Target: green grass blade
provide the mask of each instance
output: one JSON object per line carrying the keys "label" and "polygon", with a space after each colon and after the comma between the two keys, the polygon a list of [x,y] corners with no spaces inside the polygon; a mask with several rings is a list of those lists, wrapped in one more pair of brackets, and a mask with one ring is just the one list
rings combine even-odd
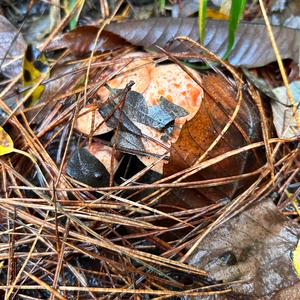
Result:
{"label": "green grass blade", "polygon": [[205,36],[205,30],[206,20],[206,16],[207,0],[199,0],[199,4],[198,21],[199,35],[200,39],[200,43],[203,44]]}
{"label": "green grass blade", "polygon": [[85,0],[65,0],[65,5],[66,12],[74,10],[75,5],[80,1],[79,7],[78,11],[74,12],[74,16],[73,17],[70,21],[69,24],[70,30],[74,29],[76,28],[80,13],[82,9],[85,2]]}
{"label": "green grass blade", "polygon": [[167,1],[163,0],[159,0],[159,10],[161,14],[164,14],[165,12],[165,5],[166,3],[165,2]]}
{"label": "green grass blade", "polygon": [[232,0],[231,8],[230,12],[228,28],[228,40],[227,49],[225,54],[223,58],[224,60],[228,59],[229,56],[233,47],[235,39],[235,34],[238,27],[239,22],[243,14],[245,8],[246,2],[246,0],[242,0],[236,1],[237,0]]}

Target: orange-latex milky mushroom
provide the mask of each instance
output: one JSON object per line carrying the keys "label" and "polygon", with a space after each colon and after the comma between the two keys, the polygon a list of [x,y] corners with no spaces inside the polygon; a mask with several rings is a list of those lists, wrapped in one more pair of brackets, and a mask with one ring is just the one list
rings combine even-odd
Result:
{"label": "orange-latex milky mushroom", "polygon": [[[89,136],[92,131],[94,136],[104,134],[113,130],[114,129],[108,126],[107,126],[98,110],[98,108],[91,104],[89,104],[81,109],[79,113],[79,115],[75,123],[75,124],[74,128],[81,133],[85,135]],[[93,124],[93,129],[92,127]]]}
{"label": "orange-latex milky mushroom", "polygon": [[[166,153],[170,147],[171,143],[175,142],[178,138],[181,128],[186,121],[191,119],[195,115],[201,104],[203,96],[203,90],[195,81],[202,82],[198,73],[191,69],[188,69],[196,81],[176,64],[171,64],[155,65],[155,62],[147,54],[138,52],[124,56],[124,63],[115,67],[121,69],[120,74],[107,83],[111,88],[123,89],[130,81],[136,82],[131,90],[141,93],[144,97],[148,106],[154,105],[158,104],[160,97],[164,97],[169,101],[183,108],[190,114],[185,117],[182,117],[175,120],[174,125],[174,129],[168,141],[163,141],[162,138],[163,133],[155,129],[140,123],[134,122],[144,135],[151,138],[151,140],[143,137],[142,140],[146,152],[158,155],[162,155]],[[139,159],[147,166],[155,162],[157,159],[150,156],[139,156]],[[103,102],[109,97],[109,92],[104,86],[98,90],[98,94]],[[164,160],[155,165],[152,169],[162,174],[163,164],[168,161]]]}
{"label": "orange-latex milky mushroom", "polygon": [[[112,147],[107,146],[102,143],[98,141],[96,141],[85,147],[88,151],[98,159],[105,167],[110,174],[116,173],[115,172],[118,166],[120,157],[120,152],[116,151],[113,156],[113,151]],[[112,156],[114,157],[113,160],[113,173],[111,170],[111,166],[112,161],[111,160]]]}

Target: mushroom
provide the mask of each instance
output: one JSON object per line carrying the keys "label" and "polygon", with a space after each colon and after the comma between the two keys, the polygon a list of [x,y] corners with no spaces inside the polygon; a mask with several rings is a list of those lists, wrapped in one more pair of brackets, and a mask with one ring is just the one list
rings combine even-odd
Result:
{"label": "mushroom", "polygon": [[[166,151],[178,138],[182,127],[184,123],[195,115],[199,108],[204,94],[202,89],[191,76],[186,73],[180,66],[172,63],[155,66],[155,62],[148,55],[138,52],[124,56],[124,67],[119,75],[107,83],[112,88],[123,89],[131,80],[136,83],[131,89],[137,92],[142,93],[148,105],[149,106],[158,104],[160,97],[162,96],[171,102],[183,108],[190,114],[185,117],[182,117],[175,120],[174,125],[174,129],[168,141],[163,141],[162,138],[163,133],[146,125],[136,122],[134,122],[138,128],[142,131],[143,135],[150,137],[152,139],[142,138],[146,152],[163,155]],[[105,87],[101,87],[98,91],[101,101],[105,102],[109,95],[108,91]],[[141,161],[147,166],[153,163],[156,159],[150,156],[138,156]],[[167,161],[162,161],[154,166],[153,170],[162,173],[163,165]],[[188,68],[189,72],[199,81],[201,81],[200,75],[192,69]],[[128,62],[129,58],[134,58],[133,60]],[[119,63],[116,68],[120,68]],[[158,141],[157,143],[152,140]]]}
{"label": "mushroom", "polygon": [[92,126],[93,114],[94,112],[94,123],[93,130],[95,130],[93,134],[94,135],[99,135],[104,134],[113,130],[114,129],[106,125],[103,118],[96,107],[93,107],[95,106],[91,104],[86,106],[80,110],[79,115],[75,123],[75,124],[74,128],[78,131],[86,135],[89,135],[92,130]]}
{"label": "mushroom", "polygon": [[113,148],[105,145],[101,142],[100,141],[96,141],[85,147],[89,152],[91,154],[94,156],[103,164],[110,174],[112,174],[111,169],[111,161],[112,155],[114,158],[113,164],[114,168],[114,170],[113,174],[115,172],[118,166],[121,155],[117,150],[113,155]]}

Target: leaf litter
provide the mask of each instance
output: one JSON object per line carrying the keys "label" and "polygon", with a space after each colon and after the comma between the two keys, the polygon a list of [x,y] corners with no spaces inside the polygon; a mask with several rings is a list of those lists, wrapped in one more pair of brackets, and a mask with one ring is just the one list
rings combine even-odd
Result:
{"label": "leaf litter", "polygon": [[[258,298],[266,297],[272,299],[282,290],[297,283],[298,279],[293,269],[292,257],[292,253],[296,247],[300,231],[300,226],[286,218],[278,211],[272,200],[267,198],[257,203],[217,228],[214,232],[208,235],[190,258],[189,261],[192,265],[205,269],[215,280],[228,283],[233,282],[232,288],[234,295],[241,297],[246,297],[247,295]],[[240,279],[243,283],[235,285],[234,281],[239,281]]]}
{"label": "leaf litter", "polygon": [[[5,128],[11,137],[7,145],[10,150],[13,140],[18,148],[34,154],[45,181],[35,182],[30,163],[15,153],[7,153],[1,160],[0,260],[4,261],[0,278],[1,296],[12,295],[37,298],[72,297],[78,293],[81,297],[96,298],[114,295],[121,298],[140,297],[156,298],[185,297],[224,299],[233,295],[254,296],[292,295],[297,287],[297,278],[290,254],[295,251],[299,234],[299,224],[287,218],[298,218],[284,190],[297,183],[297,137],[279,139],[270,133],[262,137],[268,131],[257,93],[226,63],[200,74],[180,63],[177,59],[217,59],[209,52],[202,56],[190,50],[184,53],[139,53],[141,61],[131,45],[101,48],[91,60],[89,79],[84,87],[89,52],[94,40],[94,28],[87,41],[74,34],[69,45],[58,45],[64,48],[76,44],[79,52],[48,50],[52,75],[43,84],[45,89],[39,101],[32,106],[14,113],[1,101],[1,107],[10,117],[6,122]],[[280,212],[266,195],[278,190]],[[21,94],[10,88],[1,92],[4,99],[14,96],[18,99]],[[135,146],[135,152],[123,151],[116,137],[124,138],[126,147]],[[153,173],[154,166],[164,159],[164,174]],[[266,54],[258,64],[263,64],[274,59]],[[111,95],[110,100],[105,84],[109,85],[117,96]],[[156,157],[147,164],[138,157],[151,157]],[[237,64],[254,65],[250,60],[241,60]],[[114,23],[108,28],[117,28],[126,24]],[[131,79],[135,82],[131,90],[126,87]],[[170,25],[168,18],[156,22]],[[237,215],[228,219],[227,211]],[[199,265],[196,256],[202,254],[202,258]],[[203,255],[203,248],[212,255]],[[190,104],[185,98],[195,99]],[[293,57],[292,46],[288,56]],[[191,257],[190,250],[197,245]],[[33,110],[37,116],[32,118]]]}

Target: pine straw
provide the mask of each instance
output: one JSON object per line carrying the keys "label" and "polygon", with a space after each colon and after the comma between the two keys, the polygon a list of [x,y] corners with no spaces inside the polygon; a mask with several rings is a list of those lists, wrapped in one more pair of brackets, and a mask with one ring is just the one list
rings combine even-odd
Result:
{"label": "pine straw", "polygon": [[[215,284],[206,278],[206,272],[188,264],[188,259],[207,234],[243,210],[252,203],[279,189],[281,197],[279,206],[283,210],[291,201],[284,196],[284,187],[296,181],[299,163],[294,163],[299,151],[289,146],[298,138],[288,139],[270,138],[263,109],[260,110],[264,140],[208,159],[209,150],[218,146],[218,142],[235,120],[242,98],[242,89],[247,85],[235,70],[198,44],[184,36],[176,39],[207,51],[204,56],[193,53],[180,54],[164,52],[153,56],[158,61],[171,59],[187,70],[177,59],[185,57],[209,58],[223,64],[232,75],[237,87],[237,107],[227,124],[211,146],[194,165],[180,172],[151,184],[135,184],[152,166],[146,168],[118,186],[93,188],[82,185],[66,176],[63,171],[72,139],[76,134],[73,129],[79,110],[87,98],[93,97],[98,88],[114,76],[115,72],[108,72],[108,66],[116,63],[123,51],[117,51],[80,61],[79,72],[89,70],[89,83],[71,92],[66,90],[37,105],[38,109],[51,105],[53,113],[36,125],[31,124],[24,112],[10,109],[3,101],[16,86],[18,78],[10,83],[1,93],[0,106],[9,116],[7,122],[11,127],[17,148],[30,152],[35,156],[46,180],[43,186],[31,183],[33,167],[29,161],[18,154],[14,154],[0,158],[1,165],[0,260],[4,262],[0,279],[0,290],[5,291],[5,299],[16,296],[25,299],[29,295],[65,299],[77,296],[92,299],[122,298],[141,299],[147,294],[154,299],[166,299],[171,297],[215,295],[229,292],[231,284]],[[197,188],[220,186],[259,173],[257,180],[245,191],[226,203],[218,203],[202,208],[183,210],[167,213],[160,210],[157,205],[161,197],[176,187]],[[188,177],[231,156],[256,148],[265,149],[267,163],[255,172],[232,177],[189,182]],[[62,148],[58,164],[49,150],[51,145]],[[248,85],[248,89],[257,105],[261,108],[261,101],[257,92]],[[68,14],[55,32],[59,32],[69,19]],[[172,226],[160,226],[167,220],[172,220]],[[163,238],[170,233],[177,237],[170,240]],[[140,196],[145,190],[151,190],[147,196]],[[188,234],[177,233],[183,229]],[[47,290],[48,294],[38,292]]]}

